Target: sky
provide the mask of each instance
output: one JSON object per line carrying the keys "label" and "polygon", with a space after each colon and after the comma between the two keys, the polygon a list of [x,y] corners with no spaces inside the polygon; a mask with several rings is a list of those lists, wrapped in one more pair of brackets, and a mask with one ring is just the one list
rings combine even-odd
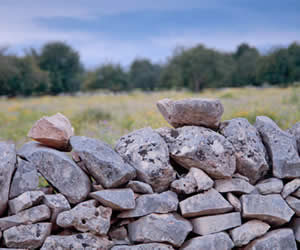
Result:
{"label": "sky", "polygon": [[155,62],[162,63],[170,57],[177,46],[191,47],[201,43],[208,47],[224,51],[234,51],[240,43],[245,42],[257,47],[263,51],[279,46],[286,46],[292,42],[300,40],[300,0],[143,0],[53,0],[49,1],[37,0],[0,0],[0,47],[9,46],[10,51],[20,54],[30,47],[39,49],[48,41],[65,41],[79,52],[83,63],[88,67],[93,67],[108,62],[120,63],[125,66],[129,65],[135,58],[148,58]]}

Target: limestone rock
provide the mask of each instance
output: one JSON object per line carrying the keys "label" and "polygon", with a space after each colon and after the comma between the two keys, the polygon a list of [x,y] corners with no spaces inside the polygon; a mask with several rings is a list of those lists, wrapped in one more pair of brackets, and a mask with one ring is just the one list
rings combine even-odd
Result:
{"label": "limestone rock", "polygon": [[129,184],[128,182],[127,187],[132,189],[135,193],[148,194],[153,194],[153,192],[152,188],[149,184],[139,181],[129,181]]}
{"label": "limestone rock", "polygon": [[215,129],[218,127],[224,110],[223,106],[219,100],[215,99],[191,98],[189,99],[175,101],[168,99],[164,99],[157,102],[157,107],[158,109],[169,124],[176,128],[181,126],[188,125],[195,125],[209,127]]}
{"label": "limestone rock", "polygon": [[267,222],[273,225],[281,225],[289,222],[291,218],[294,214],[294,212],[287,204],[279,194],[262,195],[252,194],[248,195],[242,195],[241,199],[243,214],[243,218],[249,218],[262,220]]}
{"label": "limestone rock", "polygon": [[246,245],[252,240],[262,236],[271,228],[268,224],[258,220],[252,220],[245,223],[240,226],[235,228],[230,231],[230,235],[233,241],[235,246],[238,247]]}
{"label": "limestone rock", "polygon": [[3,233],[4,242],[7,247],[20,248],[36,249],[40,247],[43,243],[48,235],[50,235],[51,231],[51,223],[37,223],[39,224],[27,225],[22,225],[10,228]]}
{"label": "limestone rock", "polygon": [[119,227],[110,229],[109,234],[108,234],[110,238],[113,242],[116,245],[120,245],[124,244],[126,245],[131,244],[131,243],[128,237],[128,233],[126,228],[124,227],[126,226],[123,226]]}
{"label": "limestone rock", "polygon": [[132,246],[124,245],[115,246],[110,250],[173,250],[175,249],[171,246],[166,244],[158,243],[148,243],[149,244],[130,245]]}
{"label": "limestone rock", "polygon": [[109,145],[99,140],[81,136],[72,136],[70,140],[73,149],[73,153],[77,156],[79,161],[78,165],[84,169],[100,184],[107,188],[117,187],[128,182],[129,180],[133,179],[136,175],[135,169],[128,164],[124,162],[120,155],[115,152]]}
{"label": "limestone rock", "polygon": [[23,210],[39,204],[43,200],[44,194],[42,191],[29,191],[22,194],[16,198],[12,200],[9,201],[9,208],[12,213],[15,214]]}
{"label": "limestone rock", "polygon": [[152,242],[165,243],[169,243],[176,247],[178,247],[182,245],[188,234],[188,233],[192,231],[192,226],[190,222],[182,217],[175,213],[170,213],[168,214],[151,214],[143,217],[132,223],[128,225],[129,238],[134,242],[150,243]]}
{"label": "limestone rock", "polygon": [[222,193],[226,193],[230,192],[235,193],[246,193],[248,194],[254,191],[255,187],[253,186],[248,182],[243,179],[237,178],[231,178],[233,179],[228,179],[216,180],[215,183],[215,188],[218,192]]}
{"label": "limestone rock", "polygon": [[55,148],[61,150],[70,151],[69,140],[71,136],[72,136],[74,132],[72,126],[70,122],[64,115],[58,113],[54,115],[49,117],[43,117],[35,123],[29,132],[27,136],[39,142],[44,145]]}
{"label": "limestone rock", "polygon": [[120,213],[118,217],[121,218],[131,218],[144,216],[153,213],[167,213],[172,212],[177,210],[178,204],[179,203],[177,195],[173,192],[171,191],[167,191],[162,193],[156,194],[150,194],[142,195],[136,199],[136,206],[134,209]]}
{"label": "limestone rock", "polygon": [[161,192],[167,189],[169,185],[175,178],[175,172],[170,164],[169,159],[169,152],[168,147],[164,140],[160,136],[157,132],[148,127],[133,132],[120,138],[116,145],[116,149],[119,154],[130,164],[135,168],[136,168],[138,180],[143,181],[150,184],[155,192]]}
{"label": "limestone rock", "polygon": [[283,188],[283,184],[282,180],[281,180],[277,178],[267,178],[269,179],[265,179],[257,183],[255,187],[256,187],[260,194],[264,195],[269,194],[274,194],[281,193],[281,192]]}
{"label": "limestone rock", "polygon": [[221,135],[210,129],[202,127],[190,126],[186,126],[176,129],[166,128],[157,130],[164,139],[168,145],[171,157],[180,165],[188,169],[193,167],[202,169],[212,177],[217,178],[231,177],[236,169],[236,162],[233,145]]}
{"label": "limestone rock", "polygon": [[299,243],[300,243],[300,218],[296,217],[294,217],[291,221],[290,227],[291,227],[294,233],[296,241]]}
{"label": "limestone rock", "polygon": [[300,186],[300,179],[295,179],[291,181],[284,185],[283,189],[281,194],[283,198],[285,198],[291,194],[292,193],[296,191]]}
{"label": "limestone rock", "polygon": [[97,201],[93,200],[90,200],[80,203],[70,210],[62,212],[58,214],[56,222],[58,226],[65,228],[73,227],[82,232],[86,232],[88,231],[96,233],[100,235],[106,235],[110,227],[110,221],[112,212],[111,208],[103,207],[104,206],[99,206]]}
{"label": "limestone rock", "polygon": [[297,143],[299,155],[300,153],[300,122],[297,123],[291,128],[286,131],[291,134],[295,137]]}
{"label": "limestone rock", "polygon": [[300,216],[300,199],[290,196],[289,195],[286,199],[287,204],[293,209],[297,216]]}
{"label": "limestone rock", "polygon": [[226,197],[229,202],[233,207],[236,212],[241,212],[242,210],[241,203],[239,199],[234,195],[231,193],[227,193]]}
{"label": "limestone rock", "polygon": [[223,197],[223,196],[214,189],[210,189],[210,190],[204,192],[196,195],[194,195],[180,202],[179,204],[181,211],[182,215],[185,217],[193,217],[197,216],[224,213],[232,210],[233,208]]}
{"label": "limestone rock", "polygon": [[118,210],[122,211],[123,210],[134,209],[135,207],[135,203],[134,192],[129,188],[125,188],[121,189],[108,189],[95,192],[91,193],[90,196],[95,199],[97,200],[104,205],[110,207],[114,210]]}
{"label": "limestone rock", "polygon": [[286,132],[280,129],[274,121],[267,117],[263,116],[257,116],[255,125],[262,137],[264,143],[270,155],[272,161],[273,171],[273,175],[278,178],[293,178],[300,177],[300,158],[298,154],[296,140],[293,136]]}
{"label": "limestone rock", "polygon": [[193,232],[200,235],[205,235],[219,232],[227,230],[241,225],[241,216],[239,212],[232,212],[234,213],[220,214],[222,215],[205,216],[199,217],[191,220],[193,227]]}

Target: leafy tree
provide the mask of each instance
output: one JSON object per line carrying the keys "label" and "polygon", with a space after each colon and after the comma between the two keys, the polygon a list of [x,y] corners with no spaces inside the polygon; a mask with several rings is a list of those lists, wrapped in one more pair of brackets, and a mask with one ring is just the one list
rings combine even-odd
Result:
{"label": "leafy tree", "polygon": [[300,81],[300,44],[296,43],[292,43],[288,48],[288,54],[290,61],[291,68],[289,74],[290,72],[289,81],[291,82],[295,82]]}

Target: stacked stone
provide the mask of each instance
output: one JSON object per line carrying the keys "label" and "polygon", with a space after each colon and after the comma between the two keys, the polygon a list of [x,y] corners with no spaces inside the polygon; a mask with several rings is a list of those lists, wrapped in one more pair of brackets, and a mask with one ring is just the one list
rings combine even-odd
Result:
{"label": "stacked stone", "polygon": [[[17,151],[11,143],[0,142],[0,239],[0,247],[30,249],[106,249],[121,250],[132,249],[136,250],[173,249],[213,250],[226,249],[296,249],[300,239],[300,122],[287,131],[283,131],[268,117],[257,117],[256,123],[252,126],[244,117],[221,122],[223,107],[220,101],[211,99],[190,99],[179,101],[165,99],[157,102],[157,107],[165,118],[174,128],[162,128],[155,130],[148,128],[140,129],[120,138],[114,149],[102,141],[86,137],[73,135],[73,129],[67,118],[60,114],[40,119],[29,132],[29,137],[37,141],[28,142]],[[49,188],[41,188],[39,184],[43,177],[49,184]]]}

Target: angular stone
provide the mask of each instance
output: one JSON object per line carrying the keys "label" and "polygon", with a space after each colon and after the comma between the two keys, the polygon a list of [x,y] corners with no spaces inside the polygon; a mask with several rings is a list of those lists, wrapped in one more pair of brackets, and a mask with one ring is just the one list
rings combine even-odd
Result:
{"label": "angular stone", "polygon": [[300,179],[295,179],[291,181],[284,185],[283,189],[281,193],[282,197],[285,198],[291,194],[292,193],[296,191],[300,186]]}
{"label": "angular stone", "polygon": [[5,230],[9,228],[23,224],[30,224],[46,220],[50,218],[51,214],[51,212],[49,208],[45,205],[38,205],[40,206],[33,207],[20,212],[15,215],[6,217],[0,218],[0,230]]}
{"label": "angular stone", "polygon": [[217,233],[193,238],[184,243],[184,245],[179,249],[182,250],[203,250],[228,250],[233,249],[234,245],[228,234],[224,232],[219,232],[221,233]]}
{"label": "angular stone", "polygon": [[165,128],[157,130],[164,139],[168,145],[171,157],[180,165],[188,169],[193,167],[202,169],[212,177],[217,178],[231,177],[236,169],[236,162],[233,145],[221,135],[210,129],[202,127],[190,126],[186,126],[178,129]]}
{"label": "angular stone", "polygon": [[231,193],[227,193],[226,197],[229,202],[233,207],[236,212],[241,212],[242,209],[240,200],[234,195]]}
{"label": "angular stone", "polygon": [[296,191],[291,194],[291,195],[296,197],[299,198],[300,198],[300,189],[299,187]]}
{"label": "angular stone", "polygon": [[255,126],[257,128],[261,135],[264,143],[270,155],[272,162],[273,175],[278,178],[293,178],[300,177],[300,158],[298,154],[296,141],[295,137],[284,131],[280,129],[274,121],[267,117],[263,116],[257,116]]}
{"label": "angular stone", "polygon": [[263,180],[259,182],[255,186],[260,194],[264,195],[269,194],[274,194],[281,193],[281,192],[283,188],[283,184],[282,180],[275,178],[270,178]]}
{"label": "angular stone", "polygon": [[119,154],[130,164],[135,168],[137,172],[137,176],[138,180],[145,182],[151,185],[155,192],[161,192],[167,189],[169,185],[175,178],[175,172],[170,164],[169,159],[169,153],[168,146],[158,133],[148,127],[133,132],[120,138],[116,145],[116,149]]}
{"label": "angular stone", "polygon": [[120,155],[115,152],[109,145],[99,140],[81,136],[72,136],[70,140],[73,149],[73,153],[77,156],[79,161],[78,165],[82,167],[100,184],[106,188],[117,187],[128,182],[129,180],[133,179],[136,175],[135,169],[128,164],[124,162]]}
{"label": "angular stone", "polygon": [[243,218],[249,218],[262,220],[267,222],[272,225],[281,225],[289,222],[291,218],[294,214],[294,212],[287,204],[279,194],[262,195],[252,194],[248,195],[242,195],[241,199],[243,214]]}
{"label": "angular stone", "polygon": [[99,236],[97,236],[91,233],[81,233],[83,234],[78,234],[66,236],[54,236],[54,235],[47,237],[41,249],[42,250],[48,250],[69,249],[76,249],[80,250],[87,249],[108,250],[113,246],[113,242],[109,241],[107,237]]}
{"label": "angular stone", "polygon": [[222,215],[205,216],[196,218],[191,220],[193,227],[193,232],[200,235],[205,235],[219,232],[227,230],[241,225],[241,216],[239,212],[232,212],[234,213],[220,214]]}
{"label": "angular stone", "polygon": [[131,244],[131,243],[128,237],[128,233],[126,228],[124,227],[126,226],[122,226],[120,227],[114,228],[110,230],[108,236],[109,234],[110,239],[114,242],[115,245],[120,245],[124,244],[126,245]]}
{"label": "angular stone", "polygon": [[54,115],[49,117],[43,117],[35,123],[28,133],[28,137],[29,137],[37,141],[46,146],[56,148],[56,149],[70,151],[69,141],[70,137],[74,134],[74,130],[70,122],[64,115],[58,113]]}
{"label": "angular stone", "polygon": [[268,249],[285,250],[289,249],[290,250],[297,250],[297,247],[294,235],[292,230],[291,229],[283,228],[284,229],[280,229],[274,230],[269,232],[264,236],[251,242],[248,246],[246,246],[245,250],[259,250]]}
{"label": "angular stone", "polygon": [[158,243],[148,243],[149,244],[130,245],[132,246],[124,245],[115,246],[110,250],[173,250],[175,249],[171,246],[166,244]]}
{"label": "angular stone", "polygon": [[42,191],[29,191],[22,194],[16,198],[12,200],[9,201],[9,208],[12,213],[15,214],[23,210],[39,204],[43,200],[44,194]]}
{"label": "angular stone", "polygon": [[300,218],[296,217],[294,217],[291,221],[290,226],[294,233],[296,241],[299,243],[300,243]]}
{"label": "angular stone", "polygon": [[39,224],[27,225],[22,225],[10,228],[3,233],[4,242],[7,247],[35,249],[40,247],[43,243],[48,235],[50,235],[51,231],[51,223],[37,223]]}
{"label": "angular stone", "polygon": [[90,196],[95,199],[97,200],[104,205],[110,207],[114,210],[119,210],[121,211],[135,208],[135,203],[134,192],[129,188],[125,188],[121,189],[108,189],[95,192],[91,193]]}
{"label": "angular stone", "polygon": [[181,211],[182,215],[185,217],[192,217],[205,215],[218,214],[227,212],[232,210],[233,208],[223,197],[223,196],[214,189],[210,189],[210,190],[204,192],[196,195],[194,195],[180,202],[179,204]]}
{"label": "angular stone", "polygon": [[18,153],[33,164],[36,168],[50,184],[54,186],[59,192],[66,196],[71,204],[75,204],[86,199],[91,189],[91,182],[88,176],[68,157],[65,153],[49,148],[43,146],[37,143],[30,142],[23,145],[23,146]]}
{"label": "angular stone", "polygon": [[189,194],[197,192],[204,191],[209,189],[213,187],[214,182],[205,172],[200,169],[196,168],[191,168],[186,176],[172,182],[171,185],[171,189],[177,193],[180,194]]}
{"label": "angular stone", "polygon": [[93,200],[89,200],[81,203],[77,205],[69,211],[65,211],[58,214],[56,222],[58,226],[65,228],[73,227],[77,230],[82,232],[86,232],[88,231],[96,233],[100,235],[106,235],[110,227],[110,220],[112,212],[111,208],[103,207],[104,206],[99,206],[97,201]]}
{"label": "angular stone", "polygon": [[218,128],[224,110],[223,106],[219,100],[215,99],[193,98],[175,101],[168,99],[164,99],[157,102],[157,107],[158,109],[169,124],[176,128],[181,126],[188,125],[193,125],[209,127],[214,129]]}
{"label": "angular stone", "polygon": [[171,213],[167,214],[151,214],[143,217],[134,222],[129,224],[128,227],[129,237],[131,241],[136,242],[150,243],[152,242],[165,243],[169,243],[177,247],[181,246],[186,238],[188,233],[192,231],[192,226],[190,222],[182,217],[175,213]]}
{"label": "angular stone", "polygon": [[300,122],[297,123],[291,128],[286,131],[291,134],[295,137],[297,143],[299,155],[300,153]]}
{"label": "angular stone", "polygon": [[290,196],[289,195],[286,199],[287,204],[293,209],[297,216],[300,216],[300,199]]}
{"label": "angular stone", "polygon": [[117,216],[120,218],[131,218],[144,216],[153,213],[167,213],[171,212],[176,211],[178,206],[178,201],[179,203],[176,193],[175,193],[171,191],[167,191],[162,193],[156,194],[150,194],[142,195],[136,199],[136,206],[134,209],[127,211],[123,212]]}
{"label": "angular stone", "polygon": [[244,194],[244,193],[248,194],[254,191],[255,187],[248,182],[243,179],[237,178],[231,178],[233,179],[228,179],[216,180],[215,183],[215,188],[218,192],[223,193],[233,192],[234,193]]}
{"label": "angular stone", "polygon": [[16,167],[16,151],[15,146],[16,145],[5,142],[0,142],[0,216],[4,214],[7,208],[8,199],[11,180]]}
{"label": "angular stone", "polygon": [[129,184],[128,182],[127,187],[132,189],[135,193],[148,194],[153,194],[153,192],[152,187],[148,184],[143,182],[137,181],[129,181]]}
{"label": "angular stone", "polygon": [[233,241],[235,246],[238,247],[246,245],[252,240],[262,236],[271,228],[268,224],[258,220],[252,220],[245,223],[238,227],[233,229],[230,231],[230,235]]}

